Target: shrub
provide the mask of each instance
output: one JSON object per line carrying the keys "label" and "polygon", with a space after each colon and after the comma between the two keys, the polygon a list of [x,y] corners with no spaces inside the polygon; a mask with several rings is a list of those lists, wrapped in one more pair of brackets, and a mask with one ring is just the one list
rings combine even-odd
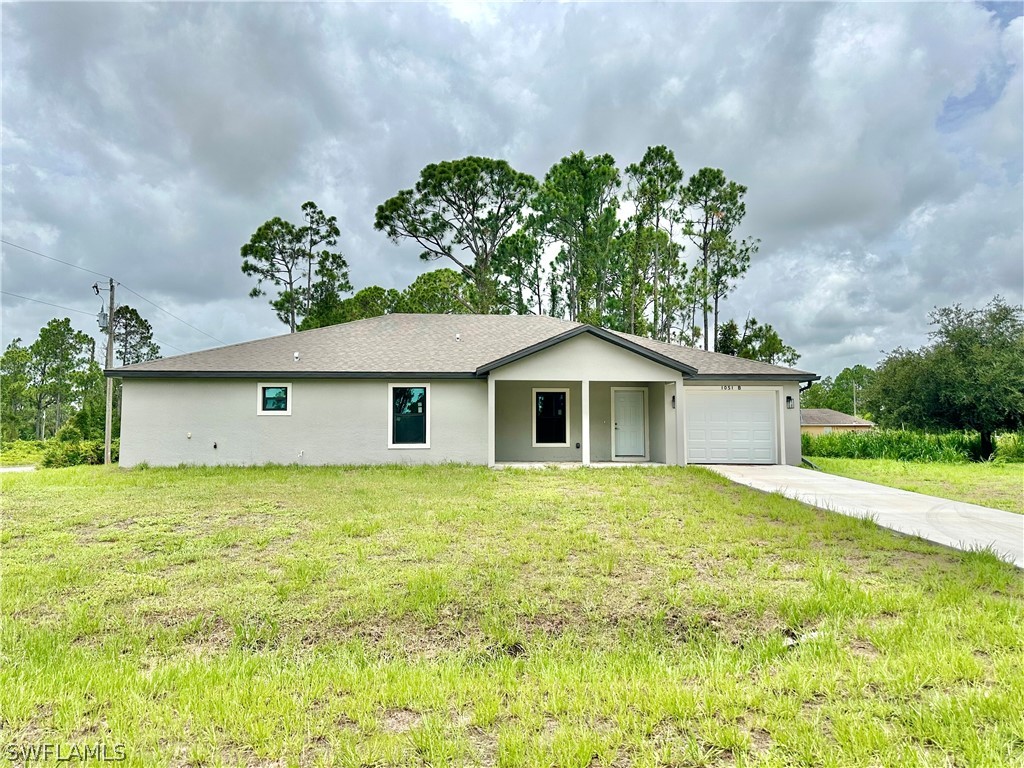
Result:
{"label": "shrub", "polygon": [[0,445],[0,465],[7,466],[23,466],[36,465],[42,460],[46,445],[43,441],[33,440],[18,440]]}
{"label": "shrub", "polygon": [[967,432],[928,433],[922,431],[891,429],[876,429],[862,432],[836,432],[819,435],[802,435],[802,451],[805,455],[832,458],[890,459],[905,461],[960,463],[979,459],[981,455],[981,443],[979,433]]}
{"label": "shrub", "polygon": [[81,431],[74,422],[67,422],[57,432],[55,437],[58,441],[65,442],[75,442],[82,441],[84,437]]}
{"label": "shrub", "polygon": [[[81,440],[79,441],[52,441],[47,448],[42,459],[42,466],[48,468],[57,468],[84,465],[96,465],[103,464],[104,456],[104,440]],[[119,455],[119,441],[115,439],[112,443],[112,461],[118,461]]]}
{"label": "shrub", "polygon": [[997,435],[995,440],[996,446],[992,461],[1000,463],[1020,463],[1024,462],[1024,433],[1016,432],[1018,433],[1005,433]]}

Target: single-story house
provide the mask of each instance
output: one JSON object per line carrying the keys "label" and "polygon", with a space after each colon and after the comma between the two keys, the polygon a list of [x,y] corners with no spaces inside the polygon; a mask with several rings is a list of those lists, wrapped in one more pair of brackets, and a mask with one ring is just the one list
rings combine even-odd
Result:
{"label": "single-story house", "polygon": [[828,434],[834,432],[857,431],[868,431],[876,426],[873,422],[830,409],[801,409],[800,413],[801,433],[812,435]]}
{"label": "single-story house", "polygon": [[799,386],[819,378],[812,373],[695,349],[545,316],[394,314],[121,367],[105,372],[123,380],[120,465],[237,464],[294,463],[315,465],[460,462],[493,466],[521,462],[603,462],[800,464]]}

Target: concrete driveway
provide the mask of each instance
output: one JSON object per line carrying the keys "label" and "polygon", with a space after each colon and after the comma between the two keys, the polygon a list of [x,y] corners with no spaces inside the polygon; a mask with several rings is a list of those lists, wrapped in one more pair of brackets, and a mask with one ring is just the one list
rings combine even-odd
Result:
{"label": "concrete driveway", "polygon": [[856,517],[873,517],[878,524],[893,530],[961,550],[989,547],[1019,567],[1024,569],[1024,515],[962,502],[958,502],[791,466],[707,465],[710,469],[738,483],[767,492],[776,492],[820,508]]}

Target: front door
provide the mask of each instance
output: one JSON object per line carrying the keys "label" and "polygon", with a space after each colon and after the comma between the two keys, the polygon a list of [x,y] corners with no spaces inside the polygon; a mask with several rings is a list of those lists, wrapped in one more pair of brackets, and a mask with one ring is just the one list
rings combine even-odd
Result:
{"label": "front door", "polygon": [[645,413],[645,392],[641,389],[613,389],[613,459],[645,459],[647,455]]}

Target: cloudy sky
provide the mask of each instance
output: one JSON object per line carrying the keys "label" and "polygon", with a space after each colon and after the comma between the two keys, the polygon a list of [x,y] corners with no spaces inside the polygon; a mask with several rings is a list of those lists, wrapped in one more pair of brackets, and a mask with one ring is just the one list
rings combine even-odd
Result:
{"label": "cloudy sky", "polygon": [[[929,309],[955,302],[981,306],[997,292],[1018,303],[1024,292],[1022,146],[1024,20],[1017,3],[502,4],[2,4],[3,240],[106,274],[205,333],[195,330],[123,290],[120,297],[150,319],[167,354],[277,334],[284,330],[264,301],[247,298],[251,282],[240,273],[239,247],[271,216],[298,219],[300,203],[312,199],[338,218],[354,284],[403,287],[425,268],[414,247],[394,246],[372,227],[375,206],[413,181],[426,163],[476,154],[499,157],[538,177],[569,152],[611,153],[623,168],[655,143],[671,146],[687,173],[713,165],[749,187],[745,233],[763,241],[746,282],[725,305],[726,315],[771,322],[802,355],[800,366],[828,375],[855,363],[875,364],[882,350],[925,342]],[[97,276],[3,245],[2,291],[95,313],[101,302],[90,289]],[[81,330],[96,331],[94,318],[3,295],[3,344],[18,336],[30,341],[49,317],[68,315]]]}

